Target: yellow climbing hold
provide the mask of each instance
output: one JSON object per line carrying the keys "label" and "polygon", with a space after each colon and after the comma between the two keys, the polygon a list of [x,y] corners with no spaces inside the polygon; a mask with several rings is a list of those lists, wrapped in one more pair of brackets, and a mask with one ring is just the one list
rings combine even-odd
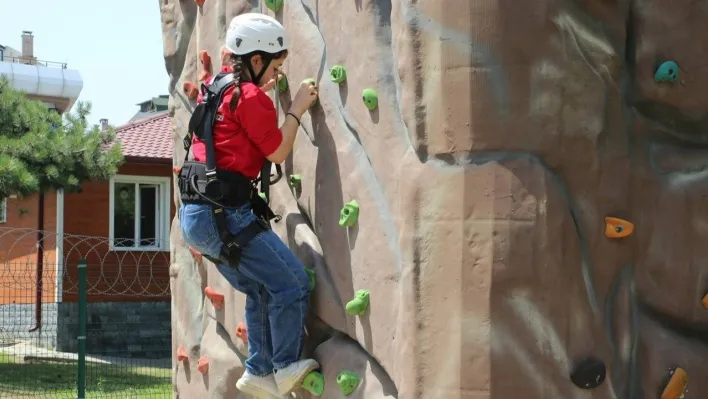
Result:
{"label": "yellow climbing hold", "polygon": [[686,371],[679,367],[671,372],[671,377],[665,388],[662,393],[661,399],[677,399],[682,398],[687,389],[688,379]]}
{"label": "yellow climbing hold", "polygon": [[634,230],[634,224],[628,221],[621,219],[613,217],[605,217],[605,233],[606,237],[611,238],[622,238],[630,236]]}

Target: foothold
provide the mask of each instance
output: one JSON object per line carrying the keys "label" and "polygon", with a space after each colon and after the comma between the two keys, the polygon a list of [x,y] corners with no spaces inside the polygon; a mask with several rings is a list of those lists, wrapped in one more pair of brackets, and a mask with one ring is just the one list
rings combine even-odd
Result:
{"label": "foothold", "polygon": [[265,193],[261,192],[260,194],[259,192],[259,197],[260,197],[265,201],[267,202],[268,201],[267,199],[267,195],[266,197]]}
{"label": "foothold", "polygon": [[670,372],[671,376],[670,379],[662,393],[661,399],[677,399],[682,398],[687,389],[688,379],[687,374],[685,370],[679,367],[678,367]]}
{"label": "foothold", "polygon": [[346,70],[343,66],[339,65],[336,65],[331,68],[330,74],[332,83],[333,82],[339,84],[345,81],[346,79]]}
{"label": "foothold", "polygon": [[279,79],[278,82],[278,88],[279,92],[284,93],[288,91],[289,90],[289,86],[287,77],[285,74],[281,74]]}
{"label": "foothold", "polygon": [[622,238],[630,236],[634,230],[634,224],[625,220],[613,217],[605,217],[605,233],[606,237],[611,238]]}
{"label": "foothold", "polygon": [[198,81],[205,81],[207,77],[211,74],[211,59],[206,50],[202,50],[199,54],[199,57],[201,65],[201,69],[198,75]]}
{"label": "foothold", "polygon": [[[315,80],[311,78],[307,78],[302,81],[304,84],[304,82],[308,82],[317,87],[317,84]],[[318,100],[318,98],[315,98],[312,103],[311,106],[317,104]]]}
{"label": "foothold", "polygon": [[708,309],[708,294],[706,294],[703,299],[702,302],[703,307],[707,309]]}
{"label": "foothold", "polygon": [[219,293],[212,288],[208,286],[204,289],[204,293],[210,300],[215,309],[218,310],[222,307],[224,300],[224,295]]}
{"label": "foothold", "polygon": [[316,274],[314,270],[310,268],[305,267],[305,270],[308,275],[309,280],[310,284],[310,291],[313,291],[315,287],[316,279]]}
{"label": "foothold", "polygon": [[187,361],[189,357],[187,352],[184,346],[182,345],[180,345],[177,350],[177,360],[180,361]]}
{"label": "foothold", "polygon": [[197,365],[198,370],[201,374],[205,374],[208,372],[209,366],[209,362],[207,357],[206,356],[202,356],[198,361],[198,367]]}
{"label": "foothold", "polygon": [[200,7],[202,7],[205,3],[206,0],[195,0],[196,5]]}
{"label": "foothold", "polygon": [[354,392],[359,384],[360,378],[357,374],[351,371],[343,370],[345,371],[340,372],[336,380],[342,394],[347,396]]}
{"label": "foothold", "polygon": [[246,344],[248,339],[248,334],[246,325],[242,322],[237,323],[236,332],[236,337],[240,339],[244,344]]}
{"label": "foothold", "polygon": [[284,0],[265,0],[265,4],[267,8],[276,13],[282,8]]}
{"label": "foothold", "polygon": [[570,376],[571,381],[578,387],[584,389],[592,389],[596,388],[602,384],[606,377],[606,367],[603,361],[594,357],[590,357],[583,360],[575,367]]}
{"label": "foothold", "polygon": [[313,371],[308,374],[302,381],[301,387],[309,392],[313,395],[318,397],[322,395],[324,391],[324,376],[319,372]]}
{"label": "foothold", "polygon": [[366,290],[359,290],[355,293],[355,297],[346,304],[346,310],[348,314],[355,315],[362,315],[368,310],[370,301],[370,293]]}
{"label": "foothold", "polygon": [[377,93],[374,89],[366,88],[368,89],[364,89],[362,95],[363,101],[365,105],[369,110],[373,110],[377,108],[378,104],[378,97]]}
{"label": "foothold", "polygon": [[295,174],[294,174],[289,177],[289,186],[292,188],[300,188],[302,180],[302,179],[301,175]]}
{"label": "foothold", "polygon": [[192,81],[188,81],[183,83],[183,91],[189,100],[196,100],[198,96],[199,92],[195,83],[191,82]]}
{"label": "foothold", "polygon": [[678,79],[679,75],[679,68],[676,62],[672,61],[667,61],[662,63],[656,71],[654,76],[655,82],[674,82]]}
{"label": "foothold", "polygon": [[359,203],[355,200],[353,200],[346,204],[345,204],[340,213],[339,225],[343,227],[350,227],[356,224],[358,220],[359,212]]}

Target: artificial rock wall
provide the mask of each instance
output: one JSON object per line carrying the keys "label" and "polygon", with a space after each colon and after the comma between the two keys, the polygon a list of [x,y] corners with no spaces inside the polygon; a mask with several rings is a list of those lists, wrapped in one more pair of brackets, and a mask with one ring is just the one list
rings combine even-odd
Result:
{"label": "artificial rock wall", "polygon": [[[706,113],[703,42],[695,40],[708,34],[703,3],[688,0],[592,1],[286,0],[277,14],[256,3],[255,9],[274,15],[288,28],[293,44],[284,68],[293,87],[306,77],[317,80],[321,100],[306,115],[292,155],[283,165],[287,175],[300,175],[301,185],[291,188],[284,179],[272,188],[273,207],[284,219],[273,227],[316,275],[306,351],[319,360],[326,378],[325,398],[342,398],[335,380],[341,370],[355,371],[362,379],[352,398],[496,398],[679,398],[686,379],[697,398],[708,391],[708,301],[701,302],[708,288],[706,208]],[[182,398],[234,398],[246,348],[237,325],[243,318],[244,296],[232,290],[209,262],[193,258],[181,239],[175,218],[172,234],[172,310],[175,396]],[[188,82],[197,82],[201,71],[200,54],[210,54],[213,68],[219,67],[219,50],[230,18],[253,7],[247,0],[161,0],[165,63],[170,79],[176,165],[184,158],[181,143],[193,103]],[[360,288],[370,291],[370,309],[360,317],[347,314],[344,306]],[[358,222],[349,228],[338,225],[341,208],[353,199],[361,206]],[[361,100],[366,88],[378,91],[378,107],[370,111]],[[329,77],[334,65],[346,67],[347,80],[337,85]],[[218,310],[203,293],[206,286],[225,297]],[[285,111],[293,92],[272,96]]]}

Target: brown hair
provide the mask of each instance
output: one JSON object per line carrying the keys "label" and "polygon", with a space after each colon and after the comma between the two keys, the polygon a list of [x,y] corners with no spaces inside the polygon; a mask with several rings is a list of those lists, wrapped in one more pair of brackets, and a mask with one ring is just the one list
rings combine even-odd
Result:
{"label": "brown hair", "polygon": [[231,53],[230,59],[232,66],[235,86],[229,106],[231,112],[234,112],[240,98],[241,93],[241,89],[240,85],[242,80],[248,80],[244,75],[244,68],[243,61],[240,56],[235,55]]}

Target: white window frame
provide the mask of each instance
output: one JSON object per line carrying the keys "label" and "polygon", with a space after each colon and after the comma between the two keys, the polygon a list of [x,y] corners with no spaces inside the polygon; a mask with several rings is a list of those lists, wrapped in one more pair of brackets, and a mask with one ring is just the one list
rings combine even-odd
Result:
{"label": "white window frame", "polygon": [[2,224],[7,223],[8,205],[8,198],[6,197],[0,201],[0,204],[2,204],[2,208],[0,212],[0,223]]}
{"label": "white window frame", "polygon": [[[171,197],[171,185],[172,179],[169,177],[147,176],[127,175],[116,175],[110,178],[109,189],[109,246],[111,251],[169,251],[169,238],[171,207],[170,201]],[[159,194],[158,203],[159,211],[157,215],[156,227],[158,234],[159,245],[155,246],[140,246],[139,231],[139,209],[140,203],[138,195],[136,195],[136,238],[134,247],[115,247],[114,227],[115,223],[115,183],[123,183],[136,184],[136,194],[138,190],[138,184],[151,184],[159,186]]]}

